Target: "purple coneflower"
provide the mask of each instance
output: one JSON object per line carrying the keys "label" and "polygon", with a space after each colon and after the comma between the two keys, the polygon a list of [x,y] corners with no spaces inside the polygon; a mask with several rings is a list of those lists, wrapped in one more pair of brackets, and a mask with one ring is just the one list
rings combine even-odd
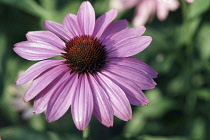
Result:
{"label": "purple coneflower", "polygon": [[[149,66],[143,62],[131,56],[143,51],[151,43],[152,38],[148,36],[140,36],[146,31],[144,26],[128,29],[128,22],[125,20],[121,20],[111,23],[117,17],[117,10],[112,9],[101,16],[95,21],[95,11],[90,3],[87,1],[81,4],[77,15],[71,14],[66,15],[62,24],[57,23],[50,21],[44,21],[44,27],[49,31],[36,31],[28,32],[26,36],[28,40],[15,44],[14,51],[22,57],[29,60],[43,60],[35,64],[26,70],[24,74],[20,76],[16,82],[17,86],[23,84],[31,80],[33,80],[24,97],[24,101],[28,101],[34,98],[34,113],[39,114],[46,111],[46,117],[49,122],[57,120],[65,114],[70,107],[73,120],[76,126],[80,130],[84,130],[87,126],[91,119],[92,114],[104,125],[108,127],[113,126],[113,115],[127,122],[132,118],[132,112],[130,104],[141,106],[146,106],[149,102],[142,91],[154,88],[156,84],[152,78],[157,77],[157,73]],[[60,60],[44,60],[56,56],[60,56],[64,58]]]}
{"label": "purple coneflower", "polygon": [[164,21],[167,17],[169,13],[169,11],[174,11],[179,7],[179,3],[178,0],[112,0],[110,1],[111,7],[116,8],[120,10],[125,10],[134,7],[136,7],[134,16],[133,21],[134,26],[138,26],[146,24],[147,22],[152,20],[156,14],[157,16],[157,17],[160,21]]}

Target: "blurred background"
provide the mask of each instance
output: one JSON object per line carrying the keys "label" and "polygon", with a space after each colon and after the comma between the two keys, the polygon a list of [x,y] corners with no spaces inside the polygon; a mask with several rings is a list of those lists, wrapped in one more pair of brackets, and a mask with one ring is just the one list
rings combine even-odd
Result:
{"label": "blurred background", "polygon": [[[90,124],[90,140],[190,140],[210,140],[210,0],[196,0],[190,4],[185,2],[185,0],[180,1],[176,0],[180,3],[175,10],[169,12],[167,17],[164,21],[160,21],[154,13],[153,16],[145,25],[147,29],[145,34],[153,37],[153,41],[147,49],[135,56],[153,67],[160,74],[155,80],[158,84],[156,88],[145,92],[150,102],[149,106],[141,107],[132,106],[133,112],[133,119],[127,122],[115,118],[114,125],[112,128],[107,128],[101,124],[93,117]],[[24,103],[22,98],[28,86],[27,84],[22,86],[15,86],[14,83],[20,73],[36,62],[25,60],[18,56],[12,49],[15,43],[26,40],[25,35],[28,31],[44,30],[42,23],[46,20],[50,20],[61,23],[64,16],[69,13],[76,14],[82,0],[0,0],[0,136],[2,136],[2,140],[82,140],[82,132],[76,129],[73,123],[70,112],[56,122],[48,123],[45,118],[45,114],[34,116],[32,112],[32,108],[33,102]],[[96,12],[97,17],[114,7],[109,0],[90,0]],[[130,7],[120,11],[116,20],[123,19],[127,19],[133,28],[132,22],[136,12],[136,7]]]}

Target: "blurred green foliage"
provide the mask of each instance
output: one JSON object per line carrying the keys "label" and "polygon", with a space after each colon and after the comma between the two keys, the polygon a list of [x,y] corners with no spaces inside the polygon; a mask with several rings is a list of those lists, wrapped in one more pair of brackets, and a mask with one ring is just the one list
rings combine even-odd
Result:
{"label": "blurred green foliage", "polygon": [[[197,0],[192,4],[188,4],[183,0],[180,8],[176,11],[170,13],[166,21],[162,22],[154,19],[152,23],[146,25],[147,29],[146,34],[153,37],[153,41],[147,49],[135,56],[150,65],[160,74],[156,81],[158,85],[154,90],[144,91],[150,102],[149,106],[143,107],[133,107],[133,120],[125,122],[115,118],[115,123],[113,128],[107,128],[102,125],[94,118],[90,122],[90,140],[123,140],[121,139],[129,140],[210,140],[210,79],[209,81],[210,72],[210,0]],[[10,89],[18,75],[16,74],[21,70],[25,70],[35,62],[24,60],[14,53],[12,49],[15,43],[26,40],[25,35],[28,31],[44,30],[42,22],[46,20],[50,20],[61,23],[64,16],[69,13],[76,13],[82,0],[0,0],[0,96],[0,136],[5,140],[81,140],[82,132],[78,131],[74,125],[69,112],[58,121],[51,123],[47,123],[44,113],[24,121],[19,112],[16,112],[10,102],[14,97]],[[90,0],[96,11],[97,17],[109,9],[109,1],[97,0]],[[119,13],[118,19],[122,19],[126,18],[131,22],[133,14],[133,9]]]}

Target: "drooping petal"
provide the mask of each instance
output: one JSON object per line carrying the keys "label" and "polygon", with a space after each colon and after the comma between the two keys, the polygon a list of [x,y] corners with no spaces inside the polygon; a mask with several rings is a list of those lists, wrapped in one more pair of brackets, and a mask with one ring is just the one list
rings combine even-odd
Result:
{"label": "drooping petal", "polygon": [[53,46],[55,46],[61,49],[63,49],[65,47],[65,43],[58,37],[56,35],[49,31],[31,31],[33,32],[28,32],[26,35],[26,36],[29,42],[30,41],[35,41],[39,42],[48,43]]}
{"label": "drooping petal", "polygon": [[143,1],[139,1],[141,2],[137,5],[134,18],[133,19],[133,23],[135,27],[136,25],[136,27],[144,25],[155,13],[156,11],[156,0],[141,0]]}
{"label": "drooping petal", "polygon": [[128,28],[128,24],[127,20],[121,20],[114,22],[110,24],[109,25],[104,31],[101,36],[100,39],[103,43],[106,39],[108,39],[113,35],[116,33]]}
{"label": "drooping petal", "polygon": [[26,83],[32,80],[42,73],[46,70],[52,68],[56,66],[61,65],[64,63],[63,60],[43,60],[45,61],[41,61],[33,65],[26,70],[17,80],[15,84],[17,85],[21,85]]}
{"label": "drooping petal", "polygon": [[193,3],[195,1],[193,0],[186,0],[187,3]]}
{"label": "drooping petal", "polygon": [[143,26],[138,27],[129,29],[126,29],[122,31],[117,33],[102,43],[105,44],[107,49],[110,51],[116,48],[114,47],[116,46],[122,42],[126,40],[133,39],[131,38],[139,37],[145,32],[146,28]]}
{"label": "drooping petal", "polygon": [[103,75],[99,73],[98,74],[94,76],[97,77],[97,81],[99,82],[101,86],[106,92],[110,98],[112,106],[114,111],[114,115],[121,119],[122,120],[127,121],[131,119],[132,119],[132,112],[130,104],[123,90],[113,82],[109,79]]}
{"label": "drooping petal", "polygon": [[100,37],[104,31],[107,26],[115,19],[118,13],[119,12],[115,9],[113,9],[109,11],[104,14],[97,19],[95,24],[95,28],[93,34],[94,37],[100,38]]}
{"label": "drooping petal", "polygon": [[13,46],[15,46],[13,49],[18,55],[28,60],[41,60],[57,56],[62,56],[62,53],[64,53],[64,51],[56,47],[46,43],[39,42],[27,41],[22,41],[24,42],[17,43]]}
{"label": "drooping petal", "polygon": [[84,35],[92,35],[93,31],[94,31],[95,23],[95,12],[90,2],[86,1],[82,3],[79,9],[77,16],[78,23],[81,30]]}
{"label": "drooping petal", "polygon": [[44,24],[44,28],[49,31],[50,31],[62,39],[66,41],[69,41],[73,36],[72,34],[65,30],[64,26],[61,24],[55,22],[49,21],[45,21]]}
{"label": "drooping petal", "polygon": [[143,72],[152,78],[156,78],[158,74],[154,69],[142,61],[136,58],[132,57],[128,57],[124,58],[112,58],[109,63],[110,64],[118,65],[122,65],[128,67],[133,68],[137,70],[139,70]]}
{"label": "drooping petal", "polygon": [[109,57],[127,57],[132,56],[142,51],[146,48],[148,47],[152,40],[153,39],[149,36],[142,36],[140,37],[136,37],[124,40],[116,45],[117,46],[113,46],[113,50],[108,53]]}
{"label": "drooping petal", "polygon": [[73,36],[73,37],[82,35],[82,34],[77,21],[77,16],[73,14],[69,14],[67,15],[66,15],[63,21],[64,27],[64,28],[70,32]]}
{"label": "drooping petal", "polygon": [[152,78],[143,72],[139,70],[138,70],[128,67],[120,65],[117,65],[109,64],[106,69],[110,72],[111,72],[117,75],[122,75],[120,76],[125,78],[125,80],[128,79],[134,82],[135,83],[143,90],[153,89],[156,85],[156,84]]}
{"label": "drooping petal", "polygon": [[165,0],[163,1],[157,1],[157,5],[156,3],[157,6],[157,14],[159,11],[158,10],[162,10],[160,9],[163,8],[168,12],[171,11],[175,11],[178,7],[179,9],[180,3],[179,5],[179,1],[175,0],[169,0],[171,1]]}
{"label": "drooping petal", "polygon": [[113,109],[111,105],[111,102],[105,91],[99,84],[92,75],[89,75],[89,80],[91,87],[93,93],[94,107],[93,113],[96,118],[104,125],[108,127],[114,126],[113,125],[113,116],[114,114]]}
{"label": "drooping petal", "polygon": [[119,10],[124,10],[129,9],[133,7],[139,3],[139,0],[111,0],[110,3],[111,7],[115,8]]}
{"label": "drooping petal", "polygon": [[[168,6],[171,11],[175,11],[176,9],[180,7],[180,5],[179,1],[175,0],[170,0],[172,1],[167,1],[171,4],[168,4]],[[165,2],[167,2],[166,0]],[[191,0],[191,1],[192,1],[193,0]]]}
{"label": "drooping petal", "polygon": [[93,99],[92,92],[86,73],[78,78],[77,87],[74,99],[72,103],[71,109],[72,115],[73,120],[76,126],[79,130],[84,130],[87,126],[90,121],[93,111]]}
{"label": "drooping petal", "polygon": [[34,114],[36,114],[36,115],[41,113],[45,111],[46,111],[48,103],[52,95],[56,93],[60,93],[62,90],[63,85],[65,85],[67,80],[69,79],[69,73],[68,71],[64,74],[62,74],[54,79],[51,83],[44,88],[35,98],[33,110]]}
{"label": "drooping petal", "polygon": [[32,99],[39,93],[56,78],[58,77],[62,77],[64,73],[64,72],[68,70],[68,67],[65,65],[60,65],[58,66],[53,68],[47,71],[46,71],[37,77],[32,83],[28,89],[24,97],[24,101],[26,101],[26,102]]}
{"label": "drooping petal", "polygon": [[72,102],[72,100],[74,97],[76,88],[78,83],[77,84],[77,79],[78,75],[73,73],[73,74],[70,75],[69,71],[66,76],[69,77],[65,80],[64,84],[59,87],[61,89],[56,91],[58,92],[54,92],[51,97],[47,106],[46,117],[47,115],[47,120],[50,122],[57,120],[64,115],[69,108]]}
{"label": "drooping petal", "polygon": [[121,88],[125,93],[130,103],[137,106],[146,106],[149,102],[145,95],[144,94],[141,90],[140,87],[133,82],[129,80],[125,80],[124,78],[119,75],[116,75],[110,72],[108,72],[104,70],[105,71],[101,71],[103,72],[101,73],[107,77]]}
{"label": "drooping petal", "polygon": [[168,15],[170,8],[169,10],[168,3],[166,3],[159,1],[161,2],[157,2],[157,16],[160,21],[162,21],[166,19]]}
{"label": "drooping petal", "polygon": [[175,0],[172,0],[168,1],[157,1],[156,5],[157,9],[156,10],[158,11],[156,11],[158,19],[162,21],[166,19],[169,13],[169,11],[175,11],[179,6],[179,1]]}

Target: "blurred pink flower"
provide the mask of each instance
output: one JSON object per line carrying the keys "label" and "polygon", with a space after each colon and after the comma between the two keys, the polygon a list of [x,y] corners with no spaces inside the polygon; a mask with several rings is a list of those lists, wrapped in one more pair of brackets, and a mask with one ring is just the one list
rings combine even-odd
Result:
{"label": "blurred pink flower", "polygon": [[[13,95],[13,96],[10,100],[9,102],[15,110],[15,111],[20,112],[22,113],[22,117],[23,119],[27,119],[31,118],[34,114],[33,113],[33,109],[32,105],[28,102],[29,103],[25,103],[23,100],[24,94],[30,85],[31,83],[31,81],[27,83],[20,86],[9,86],[9,90]],[[20,71],[18,75],[20,76],[25,71]]]}
{"label": "blurred pink flower", "polygon": [[195,1],[193,0],[186,0],[187,3],[193,3]]}
{"label": "blurred pink flower", "polygon": [[131,8],[135,6],[136,7],[135,11],[135,15],[133,19],[133,22],[134,26],[138,26],[146,24],[146,22],[150,21],[154,17],[155,13],[160,21],[161,21],[165,20],[168,15],[169,11],[175,11],[179,6],[179,2],[176,0],[111,0],[111,7],[121,10],[125,10]]}
{"label": "blurred pink flower", "polygon": [[[39,114],[46,111],[47,120],[50,122],[57,120],[65,114],[70,107],[73,120],[76,126],[80,130],[84,130],[90,121],[93,114],[101,123],[108,127],[113,126],[113,115],[125,121],[132,119],[132,112],[130,104],[141,106],[146,106],[149,102],[142,90],[153,89],[156,85],[153,78],[157,77],[157,72],[145,63],[133,57],[132,56],[142,51],[149,46],[152,40],[151,36],[142,36],[146,29],[144,26],[128,29],[128,22],[124,20],[113,22],[117,15],[117,10],[112,9],[95,20],[95,11],[90,3],[87,1],[81,4],[77,15],[71,14],[66,15],[62,24],[49,21],[44,22],[44,27],[49,31],[33,31],[26,34],[28,40],[15,44],[14,51],[23,58],[30,60],[43,60],[33,65],[26,70],[24,74],[20,76],[16,82],[17,86],[23,84],[31,80],[33,80],[24,97],[26,102],[34,98],[34,113]],[[44,59],[59,56],[65,58],[60,60],[44,60]]]}

